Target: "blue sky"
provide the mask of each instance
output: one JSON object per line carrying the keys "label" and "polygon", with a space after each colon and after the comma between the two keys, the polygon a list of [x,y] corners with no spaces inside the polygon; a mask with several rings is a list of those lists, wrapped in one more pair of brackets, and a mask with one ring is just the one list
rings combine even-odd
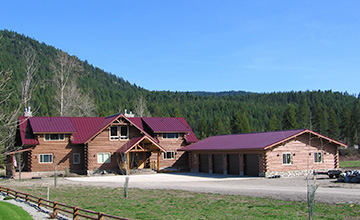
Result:
{"label": "blue sky", "polygon": [[4,1],[0,9],[0,29],[12,30],[53,46],[87,61],[91,64],[125,79],[134,84],[150,90],[191,91],[218,91],[241,90],[253,92],[272,92],[318,90],[330,90],[358,94],[360,90],[360,12],[360,2],[356,1],[239,1],[183,0],[87,1],[34,1]]}

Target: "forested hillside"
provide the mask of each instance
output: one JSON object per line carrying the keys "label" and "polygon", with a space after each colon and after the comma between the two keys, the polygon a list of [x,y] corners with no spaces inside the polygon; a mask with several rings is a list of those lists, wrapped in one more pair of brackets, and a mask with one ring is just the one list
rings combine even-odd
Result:
{"label": "forested hillside", "polygon": [[[219,93],[191,92],[149,91],[91,65],[86,61],[81,61],[73,57],[81,67],[71,80],[76,82],[82,93],[90,96],[95,104],[95,116],[107,116],[126,109],[134,111],[141,100],[146,101],[146,108],[145,115],[164,117],[172,116],[185,117],[197,135],[201,139],[213,135],[302,128],[310,128],[320,133],[351,144],[358,143],[360,130],[360,103],[356,96],[345,93],[326,91],[282,92],[261,94],[241,91],[237,92],[232,91]],[[25,76],[23,55],[23,51],[29,47],[34,49],[38,66],[35,78],[38,82],[35,88],[30,102],[32,107],[38,109],[36,116],[58,116],[57,105],[54,98],[58,92],[53,80],[54,72],[51,67],[54,63],[59,50],[53,47],[14,32],[5,30],[0,32],[0,71],[12,71],[12,78],[6,86],[14,91],[4,107],[8,111],[16,107],[21,97],[21,83]],[[238,85],[241,89],[241,81]]]}

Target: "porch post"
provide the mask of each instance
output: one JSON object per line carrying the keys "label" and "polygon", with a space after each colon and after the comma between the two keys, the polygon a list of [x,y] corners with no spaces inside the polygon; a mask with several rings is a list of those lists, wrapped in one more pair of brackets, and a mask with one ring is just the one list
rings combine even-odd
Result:
{"label": "porch post", "polygon": [[129,152],[127,152],[126,155],[127,159],[126,157],[126,174],[129,175],[130,173],[130,161]]}
{"label": "porch post", "polygon": [[157,155],[157,172],[161,171],[160,170],[160,154],[162,153],[158,152]]}

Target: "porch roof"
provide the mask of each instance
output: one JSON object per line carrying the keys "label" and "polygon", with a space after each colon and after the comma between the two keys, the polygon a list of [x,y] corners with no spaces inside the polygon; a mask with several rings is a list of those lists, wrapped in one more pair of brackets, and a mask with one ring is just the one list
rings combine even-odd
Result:
{"label": "porch roof", "polygon": [[119,148],[116,152],[117,153],[127,153],[134,147],[140,143],[144,140],[148,140],[149,141],[158,148],[161,152],[165,152],[167,151],[163,148],[151,138],[146,135],[142,135],[144,136],[135,137],[131,139]]}

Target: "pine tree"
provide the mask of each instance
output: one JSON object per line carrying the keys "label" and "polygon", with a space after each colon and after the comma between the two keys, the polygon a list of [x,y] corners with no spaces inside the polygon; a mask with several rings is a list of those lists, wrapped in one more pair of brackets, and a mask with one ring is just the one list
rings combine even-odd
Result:
{"label": "pine tree", "polygon": [[334,139],[339,139],[340,130],[339,129],[339,125],[336,113],[335,113],[334,109],[330,109],[329,113],[328,124],[328,130],[327,132],[329,137],[333,138]]}
{"label": "pine tree", "polygon": [[279,127],[279,123],[275,114],[273,114],[270,120],[268,127],[268,131],[275,131],[280,130]]}
{"label": "pine tree", "polygon": [[307,128],[310,128],[310,115],[311,113],[310,108],[305,98],[304,97],[301,101],[300,105],[298,109],[297,119],[298,125],[298,127],[303,129]]}
{"label": "pine tree", "polygon": [[288,130],[295,129],[297,128],[296,117],[295,109],[294,105],[290,104],[289,103],[283,115],[283,119],[282,124],[283,130]]}

